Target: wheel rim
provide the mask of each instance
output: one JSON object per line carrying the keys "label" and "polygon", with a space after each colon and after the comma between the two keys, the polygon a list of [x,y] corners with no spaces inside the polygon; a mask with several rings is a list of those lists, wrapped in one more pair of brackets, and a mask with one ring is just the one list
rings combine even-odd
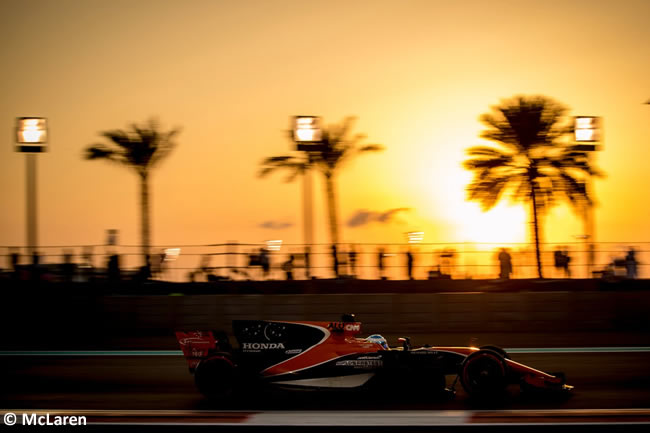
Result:
{"label": "wheel rim", "polygon": [[488,391],[495,391],[503,388],[505,373],[501,362],[490,354],[483,354],[471,360],[466,364],[463,375],[469,392],[480,393]]}

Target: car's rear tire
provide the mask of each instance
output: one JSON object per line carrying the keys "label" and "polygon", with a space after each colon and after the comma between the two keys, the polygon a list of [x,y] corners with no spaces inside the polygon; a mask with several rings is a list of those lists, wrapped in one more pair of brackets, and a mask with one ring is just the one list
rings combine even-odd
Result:
{"label": "car's rear tire", "polygon": [[505,390],[507,383],[507,366],[502,355],[492,350],[482,349],[469,355],[464,362],[461,369],[460,376],[461,383],[466,392],[472,397],[483,398],[501,395]]}
{"label": "car's rear tire", "polygon": [[195,383],[199,391],[205,396],[211,399],[218,400],[224,400],[232,396],[237,380],[238,373],[237,368],[232,359],[228,354],[221,354],[200,361],[195,370]]}

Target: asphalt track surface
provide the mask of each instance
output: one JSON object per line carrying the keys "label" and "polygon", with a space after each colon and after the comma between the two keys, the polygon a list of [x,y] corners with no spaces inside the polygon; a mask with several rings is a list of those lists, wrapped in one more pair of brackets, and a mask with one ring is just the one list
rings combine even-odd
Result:
{"label": "asphalt track surface", "polygon": [[404,388],[388,395],[353,392],[303,392],[299,393],[251,391],[228,403],[214,403],[203,398],[196,390],[184,359],[177,356],[0,356],[0,405],[4,409],[135,410],[172,411],[176,410],[263,411],[318,411],[325,410],[348,411],[380,410],[385,411],[420,410],[492,410],[613,409],[650,408],[650,353],[556,353],[512,354],[514,360],[548,372],[564,371],[568,383],[575,386],[575,390],[568,396],[547,395],[529,396],[519,393],[517,387],[512,387],[504,398],[483,402],[472,401],[458,384],[456,398],[411,398],[411,387],[417,387],[418,383],[405,383]]}

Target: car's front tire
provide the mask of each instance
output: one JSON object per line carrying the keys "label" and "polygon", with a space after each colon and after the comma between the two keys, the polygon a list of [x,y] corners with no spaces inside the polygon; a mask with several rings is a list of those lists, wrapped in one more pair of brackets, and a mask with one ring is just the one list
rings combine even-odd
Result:
{"label": "car's front tire", "polygon": [[466,392],[473,397],[482,398],[500,395],[504,392],[507,384],[507,366],[502,356],[498,353],[492,350],[486,349],[482,349],[469,355],[465,360],[461,368],[460,377],[461,383]]}

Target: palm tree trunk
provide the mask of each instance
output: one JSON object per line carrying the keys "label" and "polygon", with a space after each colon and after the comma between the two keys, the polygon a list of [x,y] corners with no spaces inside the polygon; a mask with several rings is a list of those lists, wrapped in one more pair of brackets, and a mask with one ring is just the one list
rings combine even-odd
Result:
{"label": "palm tree trunk", "polygon": [[328,203],[328,211],[330,226],[331,244],[338,244],[338,231],[337,214],[336,199],[334,181],[332,174],[325,174],[326,186],[326,192]]}
{"label": "palm tree trunk", "polygon": [[148,173],[144,172],[140,174],[140,187],[141,223],[141,252],[144,266],[149,265],[148,255],[149,257],[150,241],[150,237],[149,198]]}
{"label": "palm tree trunk", "polygon": [[311,247],[314,243],[313,234],[313,211],[311,171],[308,167],[303,173],[303,224],[304,234],[304,256],[305,278],[310,280],[311,276],[310,261]]}
{"label": "palm tree trunk", "polygon": [[311,246],[313,242],[313,219],[312,188],[311,173],[308,169],[303,174],[303,235],[305,246],[306,248]]}
{"label": "palm tree trunk", "polygon": [[532,179],[531,186],[532,209],[533,219],[534,237],[535,245],[536,259],[538,272],[538,276],[541,280],[543,277],[541,259],[540,251],[539,232],[539,226],[537,206],[537,202],[535,190],[535,181]]}

